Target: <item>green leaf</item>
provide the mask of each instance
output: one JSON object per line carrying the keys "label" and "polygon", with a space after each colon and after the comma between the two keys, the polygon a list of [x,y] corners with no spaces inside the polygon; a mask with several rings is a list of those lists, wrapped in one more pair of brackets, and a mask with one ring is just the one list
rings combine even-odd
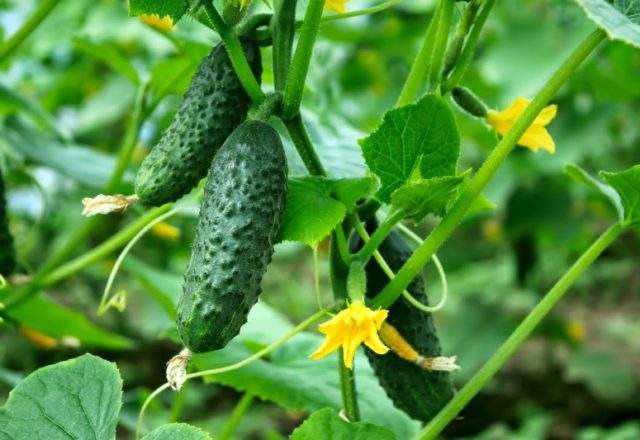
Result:
{"label": "green leaf", "polygon": [[346,214],[354,209],[357,200],[369,194],[373,186],[373,179],[369,177],[348,179],[329,179],[322,177],[309,176],[290,178],[286,210],[282,218],[277,241],[298,241],[314,247],[336,227],[344,218]]}
{"label": "green leaf", "polygon": [[613,0],[612,4],[605,0],[576,0],[586,13],[587,15],[595,24],[606,32],[610,39],[623,41],[640,49],[640,0]]}
{"label": "green leaf", "polygon": [[182,17],[188,8],[188,4],[187,0],[129,0],[129,15],[134,16],[145,14],[158,14],[160,17],[169,16],[176,22]]}
{"label": "green leaf", "polygon": [[572,354],[568,361],[567,370],[566,374],[569,381],[574,382],[578,381],[586,383],[591,390],[597,395],[606,399],[619,400],[624,400],[632,396],[637,383],[632,369],[625,363],[620,361],[615,353],[605,351],[585,349]]}
{"label": "green leaf", "polygon": [[5,312],[10,318],[39,332],[55,338],[73,337],[77,339],[83,347],[94,347],[117,350],[130,348],[134,345],[131,340],[104,330],[87,320],[83,314],[63,307],[52,301],[41,296],[34,296],[28,300],[18,304]]}
{"label": "green leaf", "polygon": [[603,183],[588,173],[578,165],[569,163],[565,166],[564,171],[569,177],[591,189],[600,193],[612,203],[618,214],[620,220],[624,219],[624,209],[618,192],[610,186]]}
{"label": "green leaf", "polygon": [[122,381],[115,365],[90,354],[86,354],[80,357],[42,368],[31,374],[11,392],[5,406],[0,409],[0,425],[2,429],[3,438],[12,439],[47,440],[88,439],[115,439],[118,416],[121,404],[121,392]]}
{"label": "green leaf", "polygon": [[459,154],[459,135],[453,114],[444,100],[434,95],[427,95],[414,104],[389,111],[385,114],[382,124],[368,137],[360,141],[364,157],[370,169],[380,178],[382,186],[375,196],[383,202],[389,203],[393,192],[406,183],[412,173],[417,168],[424,179],[454,175]]}
{"label": "green leaf", "polygon": [[604,180],[617,192],[620,197],[622,205],[624,209],[624,221],[631,224],[640,222],[640,164],[619,172],[611,172],[601,171],[600,173]]}
{"label": "green leaf", "polygon": [[130,255],[124,261],[124,268],[137,279],[157,302],[172,320],[176,318],[176,305],[182,292],[182,286],[183,278],[165,270],[159,270]]}
{"label": "green leaf", "polygon": [[411,180],[401,187],[394,191],[391,197],[391,202],[393,209],[401,210],[406,214],[405,217],[413,219],[416,223],[420,221],[428,214],[434,214],[440,216],[444,215],[451,199],[456,195],[458,187],[465,180],[466,174],[462,174],[458,176],[435,177],[428,179],[415,179]]}
{"label": "green leaf", "polygon": [[140,81],[138,73],[135,68],[128,59],[124,56],[110,43],[94,43],[84,38],[76,37],[72,40],[75,47],[96,58],[104,62],[114,70],[130,80],[134,85],[138,85]]}
{"label": "green leaf", "polygon": [[[10,120],[0,131],[0,139],[5,140],[12,150],[34,162],[56,170],[61,174],[86,185],[91,188],[102,190],[109,180],[116,163],[115,158],[96,149],[83,145],[65,145],[54,139],[43,136],[34,129],[23,124],[16,120]],[[127,172],[125,180],[129,180],[133,178],[133,173]]]}
{"label": "green leaf", "polygon": [[396,436],[390,431],[387,428],[369,423],[364,421],[349,423],[344,420],[331,408],[326,408],[315,412],[300,426],[294,430],[290,438],[292,440],[322,439],[345,440],[395,440]]}
{"label": "green leaf", "polygon": [[208,433],[194,426],[183,423],[174,423],[162,426],[143,437],[143,440],[212,440]]}
{"label": "green leaf", "polygon": [[[342,407],[341,387],[337,369],[338,361],[336,353],[320,360],[312,360],[307,357],[320,345],[322,338],[319,334],[301,333],[294,337],[281,347],[273,351],[268,359],[260,359],[238,370],[206,377],[205,381],[220,383],[244,392],[250,392],[264,400],[269,400],[289,409],[313,411],[328,407],[338,410]],[[364,420],[374,421],[388,427],[400,438],[411,438],[420,425],[394,407],[380,386],[361,349],[356,355],[355,362],[360,409]],[[244,359],[254,353],[254,350],[274,341],[288,332],[292,326],[272,325],[274,312],[254,315],[254,308],[240,334],[222,350],[194,356],[193,361],[199,370],[226,366]]]}

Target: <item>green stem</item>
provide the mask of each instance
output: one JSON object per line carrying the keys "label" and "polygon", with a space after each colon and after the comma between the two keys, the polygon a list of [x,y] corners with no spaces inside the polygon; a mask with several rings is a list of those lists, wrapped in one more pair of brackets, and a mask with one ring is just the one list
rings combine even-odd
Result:
{"label": "green stem", "polygon": [[339,254],[344,264],[348,266],[351,261],[351,257],[347,241],[344,230],[342,225],[338,225],[334,230],[335,235],[334,240],[338,247]]}
{"label": "green stem", "polygon": [[443,89],[444,93],[454,88],[461,80],[471,62],[475,48],[484,25],[495,2],[495,0],[485,0],[483,5],[474,23],[471,31],[463,48],[459,58]]}
{"label": "green stem", "polygon": [[426,77],[426,86],[427,92],[432,92],[438,89],[442,79],[442,74],[447,46],[453,15],[455,2],[448,0],[444,0],[441,14],[437,22],[437,28],[429,62]]}
{"label": "green stem", "polygon": [[411,103],[417,95],[422,84],[425,75],[431,78],[432,72],[436,67],[435,64],[438,52],[444,54],[446,46],[446,37],[442,47],[437,47],[436,42],[442,42],[441,38],[442,18],[449,16],[448,23],[450,24],[454,3],[450,0],[440,0],[426,31],[422,44],[409,73],[395,107],[400,107]]}
{"label": "green stem", "polygon": [[360,16],[374,14],[385,10],[399,3],[402,0],[389,0],[383,3],[372,7],[359,10],[342,13],[337,14],[329,15],[322,17],[322,22],[327,22],[344,19]]}
{"label": "green stem", "polygon": [[416,437],[422,440],[428,440],[435,439],[440,432],[456,417],[465,406],[485,385],[496,373],[525,340],[578,278],[619,235],[624,229],[622,225],[618,223],[606,230],[581,256],[550,290],[503,344],[471,379]]}
{"label": "green stem", "polygon": [[61,3],[61,0],[43,0],[33,14],[29,18],[0,48],[0,66],[19,46],[43,21],[57,4]]}
{"label": "green stem", "polygon": [[602,30],[598,29],[590,34],[566,60],[549,80],[540,92],[527,107],[509,131],[497,145],[478,171],[466,189],[457,200],[446,215],[401,269],[396,276],[380,293],[372,302],[373,307],[388,308],[400,295],[422,268],[436,252],[461,221],[468,209],[496,172],[526,130],[559,89],[586,58],[604,39],[606,35]]}
{"label": "green stem", "polygon": [[242,418],[251,405],[254,400],[255,395],[247,392],[241,398],[236,405],[229,419],[223,429],[221,433],[218,435],[217,440],[229,440],[233,434],[233,433],[239,424]]}
{"label": "green stem", "polygon": [[283,122],[287,129],[294,145],[304,164],[310,174],[324,176],[327,174],[312,144],[303,122],[301,115],[298,113],[291,119],[283,119]]}
{"label": "green stem", "polygon": [[296,11],[297,0],[282,0],[273,18],[273,69],[275,89],[278,91],[284,91],[291,62],[292,50],[296,27],[295,13]]}
{"label": "green stem", "polygon": [[[186,379],[189,380],[200,377],[211,376],[239,369],[257,360],[270,353],[277,348],[283,345],[290,339],[308,327],[321,319],[336,309],[337,305],[321,310],[317,312],[296,326],[283,336],[277,340],[246,358],[233,364],[218,368],[200,371],[186,375]],[[143,404],[139,413],[136,428],[135,438],[139,439],[143,421],[146,410],[151,401],[161,393],[170,388],[169,383],[165,383],[152,392],[147,398]]]}
{"label": "green stem", "polygon": [[170,423],[174,423],[181,419],[180,418],[185,403],[187,390],[189,388],[189,384],[185,383],[182,387],[177,393],[176,397],[173,403],[171,410]]}
{"label": "green stem", "polygon": [[131,121],[128,125],[123,142],[120,148],[116,166],[106,187],[104,193],[110,194],[117,190],[120,185],[123,176],[130,163],[133,152],[138,141],[139,136],[144,119],[146,108],[145,103],[149,86],[148,81],[139,88],[131,117]]}
{"label": "green stem", "polygon": [[346,367],[343,361],[343,350],[341,347],[338,358],[341,384],[341,389],[345,413],[350,422],[356,422],[360,420],[360,413],[358,404],[356,386],[354,372],[353,370]]}
{"label": "green stem", "polygon": [[[398,222],[403,219],[404,215],[403,211],[395,211],[388,216],[379,226],[364,245],[353,258],[354,260],[358,260],[365,264],[366,264],[376,250],[393,229]],[[354,228],[359,224],[360,220],[357,218],[353,218]]]}
{"label": "green stem", "polygon": [[482,5],[483,0],[472,0],[466,6],[462,17],[456,28],[455,33],[449,44],[445,57],[445,63],[443,71],[443,76],[446,76],[456,64],[458,62],[464,42],[474,22],[480,6]]}
{"label": "green stem", "polygon": [[266,96],[264,101],[262,102],[251,116],[252,119],[263,121],[267,121],[277,110],[280,106],[282,101],[282,97],[280,93],[276,92],[270,94]]}
{"label": "green stem", "polygon": [[213,4],[211,0],[206,0],[202,2],[209,19],[221,38],[227,51],[232,64],[240,81],[253,102],[257,104],[261,103],[265,96],[250,67],[240,43],[237,33],[225,23]]}
{"label": "green stem", "polygon": [[325,0],[309,0],[303,23],[285,88],[285,93],[283,105],[283,117],[288,120],[298,114],[313,49],[320,25]]}
{"label": "green stem", "polygon": [[31,284],[24,289],[18,291],[4,302],[6,307],[10,308],[36,294],[40,289],[54,284],[76,273],[108,255],[112,252],[125,244],[152,220],[168,211],[173,205],[167,204],[162,207],[153,209],[148,211],[114,235],[90,251],[46,274],[33,280]]}

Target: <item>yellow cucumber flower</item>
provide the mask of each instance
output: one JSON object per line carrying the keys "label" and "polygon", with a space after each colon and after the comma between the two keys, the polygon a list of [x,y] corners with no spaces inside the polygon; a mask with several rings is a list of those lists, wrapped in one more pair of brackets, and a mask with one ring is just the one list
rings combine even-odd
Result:
{"label": "yellow cucumber flower", "polygon": [[326,336],[322,344],[310,357],[315,360],[325,357],[342,346],[343,350],[343,362],[347,368],[352,369],[356,349],[363,343],[377,354],[385,354],[390,350],[382,342],[377,334],[389,312],[383,309],[375,311],[370,309],[361,301],[355,301],[328,321],[319,325],[319,331]]}
{"label": "yellow cucumber flower", "polygon": [[331,10],[339,13],[343,13],[345,12],[345,8],[344,4],[349,0],[326,0],[325,2],[324,9],[327,10]]}
{"label": "yellow cucumber flower", "polygon": [[175,26],[171,17],[167,15],[161,19],[158,14],[143,14],[139,16],[141,21],[150,26],[162,31],[169,32],[174,30]]}
{"label": "yellow cucumber flower", "polygon": [[176,227],[168,223],[164,222],[160,222],[152,227],[152,233],[160,238],[168,240],[176,240],[180,235],[181,231]]}
{"label": "yellow cucumber flower", "polygon": [[[529,148],[536,152],[540,147],[551,153],[555,153],[555,145],[554,141],[545,127],[551,122],[556,115],[557,109],[557,105],[549,105],[542,110],[518,141],[518,145]],[[500,112],[490,110],[485,118],[486,122],[490,124],[497,132],[504,136],[511,128],[529,104],[530,100],[518,96],[508,108]]]}

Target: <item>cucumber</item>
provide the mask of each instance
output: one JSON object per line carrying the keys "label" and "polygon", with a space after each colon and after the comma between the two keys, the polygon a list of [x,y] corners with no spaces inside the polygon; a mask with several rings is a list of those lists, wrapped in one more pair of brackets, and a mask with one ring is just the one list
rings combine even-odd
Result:
{"label": "cucumber", "polygon": [[[237,126],[245,120],[251,103],[233,68],[223,44],[221,43],[214,47],[208,56],[204,58],[192,79],[188,89],[176,114],[158,142],[144,159],[137,173],[135,181],[135,191],[141,203],[148,206],[159,206],[176,200],[186,194],[206,175],[213,157],[225,140]],[[254,75],[260,80],[262,67],[259,47],[249,39],[241,39],[242,45]]]}
{"label": "cucumber", "polygon": [[204,192],[190,262],[184,277],[183,292],[177,309],[177,326],[183,342],[192,352],[204,352],[222,348],[239,332],[261,291],[260,283],[272,256],[275,241],[285,207],[287,188],[287,166],[282,143],[276,131],[266,123],[254,120],[241,124],[225,142],[212,162]]}
{"label": "cucumber", "polygon": [[15,266],[15,254],[13,242],[13,238],[9,230],[8,217],[6,206],[4,181],[1,169],[0,172],[0,275],[6,276],[12,273]]}
{"label": "cucumber", "polygon": [[[449,372],[429,372],[412,363],[402,359],[392,352],[380,356],[367,348],[366,354],[382,387],[396,406],[411,417],[427,423],[453,396],[453,388]],[[396,328],[418,353],[425,357],[441,356],[441,349],[432,317],[410,305],[404,298],[400,297],[389,309],[387,321]],[[392,232],[380,246],[379,251],[394,272],[398,271],[413,253],[397,232]],[[375,260],[371,259],[366,267],[367,277],[367,297],[375,297],[390,280]],[[416,277],[407,290],[419,301],[426,305],[428,300],[424,290],[424,283],[422,277]]]}

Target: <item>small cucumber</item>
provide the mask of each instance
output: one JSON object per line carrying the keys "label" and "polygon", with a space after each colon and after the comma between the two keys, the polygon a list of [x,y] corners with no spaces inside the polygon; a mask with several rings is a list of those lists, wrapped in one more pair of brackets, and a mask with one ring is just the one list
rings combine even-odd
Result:
{"label": "small cucumber", "polygon": [[6,276],[12,273],[16,263],[13,239],[9,229],[7,207],[6,209],[5,191],[4,180],[1,169],[0,171],[0,275]]}
{"label": "small cucumber", "polygon": [[[204,59],[197,70],[175,116],[157,144],[153,147],[140,166],[135,181],[135,191],[142,203],[148,206],[159,206],[176,200],[186,194],[206,175],[213,157],[225,140],[238,125],[244,121],[248,112],[251,102],[236,74],[223,44],[219,43]],[[242,39],[242,45],[254,75],[260,80],[262,67],[259,47],[249,39]]]}
{"label": "small cucumber", "polygon": [[[453,389],[449,373],[427,371],[412,363],[402,359],[392,352],[382,355],[378,355],[366,348],[367,357],[382,387],[396,406],[413,418],[427,422],[453,397]],[[396,328],[399,332],[420,355],[427,357],[436,357],[441,355],[441,349],[432,316],[416,309],[401,296],[389,309],[387,321]],[[380,246],[379,251],[392,270],[398,271],[411,255],[411,251],[398,233],[392,232]],[[375,260],[371,259],[367,266],[367,297],[375,297],[390,280],[382,270]],[[407,289],[417,300],[426,305],[428,300],[424,290],[424,283],[422,277],[417,277]]]}
{"label": "small cucumber", "polygon": [[282,214],[285,208],[287,189],[287,166],[282,143],[277,132],[266,123],[254,120],[241,124],[225,142],[212,162],[204,192],[190,262],[185,274],[183,293],[178,305],[177,318],[178,329],[183,342],[192,352],[204,352],[222,348],[239,332],[261,291],[260,283],[271,257]]}

